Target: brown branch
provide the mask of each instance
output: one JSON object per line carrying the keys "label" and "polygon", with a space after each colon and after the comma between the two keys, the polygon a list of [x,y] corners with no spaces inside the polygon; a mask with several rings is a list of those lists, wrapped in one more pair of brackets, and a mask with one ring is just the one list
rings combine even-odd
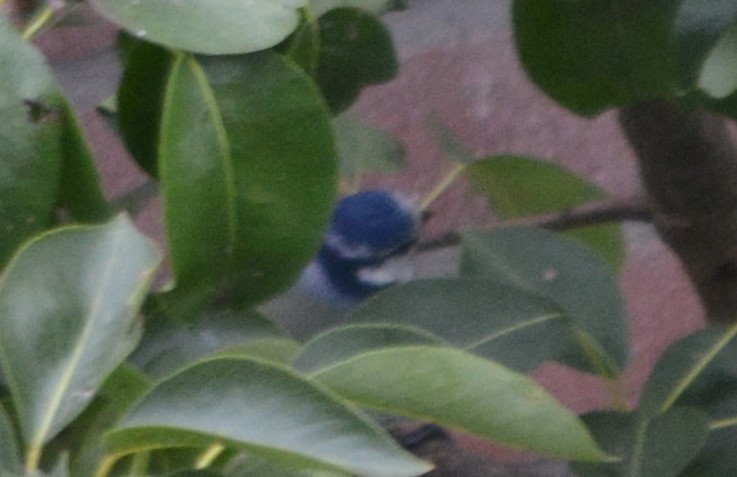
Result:
{"label": "brown branch", "polygon": [[674,104],[656,99],[621,110],[619,122],[638,156],[642,179],[653,207],[653,219],[659,233],[681,259],[704,304],[710,321],[723,322],[737,320],[737,149],[730,138],[723,118],[701,110],[686,110]]}
{"label": "brown branch", "polygon": [[[558,231],[615,222],[628,221],[637,221],[648,222],[652,220],[651,210],[644,197],[632,197],[630,198],[617,198],[591,202],[557,213],[549,214],[513,219],[482,228],[488,230],[503,228],[526,226],[537,227]],[[460,233],[453,231],[442,236],[421,242],[416,249],[421,252],[457,245],[460,241]]]}

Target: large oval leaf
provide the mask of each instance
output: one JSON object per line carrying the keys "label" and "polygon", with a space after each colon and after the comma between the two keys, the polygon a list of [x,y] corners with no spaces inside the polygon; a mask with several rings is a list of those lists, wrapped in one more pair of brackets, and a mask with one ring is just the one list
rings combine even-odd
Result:
{"label": "large oval leaf", "polygon": [[165,218],[179,297],[210,296],[214,288],[223,300],[245,304],[261,301],[290,284],[309,260],[321,241],[335,194],[337,165],[328,110],[307,76],[276,54],[268,52],[244,57],[203,58],[201,63],[190,56],[180,55],[173,66],[167,87],[161,130],[159,170],[165,206]]}
{"label": "large oval leaf", "polygon": [[677,13],[673,23],[673,34],[679,79],[682,86],[687,89],[695,86],[703,72],[704,64],[713,49],[725,32],[737,19],[737,4],[729,1],[682,0],[679,4]]}
{"label": "large oval leaf", "polygon": [[208,355],[238,350],[241,352],[249,345],[253,346],[266,340],[276,346],[280,340],[287,341],[284,332],[276,325],[257,312],[251,309],[243,311],[232,309],[214,309],[205,311],[193,321],[186,323],[164,316],[156,316],[148,317],[146,332],[140,344],[132,356],[131,361],[152,376],[162,376]]}
{"label": "large oval leaf", "polygon": [[484,233],[467,233],[463,235],[461,271],[463,275],[488,277],[536,292],[558,304],[571,320],[572,328],[571,337],[578,343],[578,347],[569,346],[561,361],[572,366],[612,377],[616,376],[624,369],[627,359],[627,341],[625,313],[617,281],[610,267],[593,251],[573,241],[544,230],[531,228],[513,228]]}
{"label": "large oval leaf", "polygon": [[0,404],[0,470],[12,473],[21,473],[21,456],[19,447],[19,443],[14,426],[10,417],[2,404]]}
{"label": "large oval leaf", "polygon": [[299,10],[308,0],[254,0],[246,2],[235,0],[160,0],[152,1],[130,0],[93,0],[92,2],[100,13],[113,22],[135,35],[173,48],[214,55],[246,53],[266,49],[279,43],[297,27],[299,20]]}
{"label": "large oval leaf", "polygon": [[318,372],[313,378],[357,404],[410,417],[430,420],[446,425],[460,428],[501,443],[530,451],[566,458],[596,461],[604,457],[585,427],[573,413],[558,403],[528,377],[514,372],[496,363],[456,350],[446,348],[417,346],[382,350],[362,354]]}
{"label": "large oval leaf", "polygon": [[714,46],[705,60],[698,79],[698,87],[712,97],[720,99],[729,96],[737,90],[737,61],[735,61],[737,49],[737,24],[733,24],[729,28]]}
{"label": "large oval leaf", "polygon": [[50,104],[56,90],[52,76],[44,63],[44,57],[30,44],[22,40],[4,14],[0,16],[0,63],[3,75],[0,84],[0,261],[0,268],[5,264],[13,252],[24,240],[41,231],[49,224],[56,199],[62,159],[61,138],[62,116]]}
{"label": "large oval leaf", "polygon": [[401,450],[381,430],[360,414],[350,409],[325,391],[284,368],[262,362],[237,358],[224,358],[200,362],[159,383],[106,438],[111,453],[125,454],[139,450],[198,445],[205,446],[218,442],[244,448],[283,464],[345,471],[368,477],[413,476],[429,471],[429,466]]}
{"label": "large oval leaf", "polygon": [[333,9],[348,7],[357,8],[368,11],[375,14],[378,14],[392,7],[398,0],[311,0],[310,6],[313,12],[317,17]]}
{"label": "large oval leaf", "polygon": [[[524,156],[500,155],[475,161],[467,167],[467,175],[477,189],[487,197],[492,210],[504,219],[543,214],[563,211],[589,201],[604,198],[607,194],[601,189],[555,163]],[[617,269],[621,268],[625,256],[624,244],[618,225],[602,225],[577,229],[567,233],[597,250],[610,263]]]}
{"label": "large oval leaf", "polygon": [[643,477],[677,477],[692,458],[696,456],[705,443],[708,430],[708,416],[697,408],[678,407],[648,420],[634,413],[596,412],[583,417],[603,449],[622,459],[616,462],[592,464],[586,463],[574,463],[575,474],[583,477],[601,477],[620,476]]}
{"label": "large oval leaf", "polygon": [[32,451],[36,451],[84,409],[106,377],[121,363],[137,344],[141,329],[137,317],[137,308],[158,261],[158,255],[150,243],[138,233],[128,220],[122,217],[107,225],[95,227],[71,227],[47,234],[25,246],[9,265],[0,285],[0,363],[11,391],[25,440]]}
{"label": "large oval leaf", "polygon": [[570,324],[561,308],[554,302],[520,287],[482,278],[440,279],[416,280],[415,281],[388,289],[365,302],[349,315],[348,321],[355,323],[388,323],[418,328],[446,340],[451,344],[495,360],[520,371],[529,371],[545,361],[559,358],[570,344],[566,340]]}
{"label": "large oval leaf", "polygon": [[671,27],[678,1],[651,2],[583,1],[552,0],[541,2],[537,0],[514,0],[513,12],[516,44],[521,61],[533,81],[551,97],[573,112],[585,115],[595,115],[608,108],[658,96],[670,97],[674,94],[674,63],[671,53]]}
{"label": "large oval leaf", "polygon": [[320,334],[306,344],[293,362],[293,366],[303,372],[314,372],[318,370],[360,354],[377,349],[413,345],[420,345],[445,344],[439,339],[424,331],[404,326],[376,324],[364,324],[362,325],[352,325],[330,330]]}
{"label": "large oval leaf", "polygon": [[157,177],[158,147],[164,96],[169,72],[175,56],[165,48],[142,41],[134,41],[129,48],[125,69],[117,96],[117,118],[121,134],[130,153],[142,169],[153,177]]}
{"label": "large oval leaf", "polygon": [[343,111],[355,101],[363,88],[369,85],[386,82],[396,75],[398,68],[398,63],[389,31],[376,17],[362,10],[349,8],[340,8],[329,12],[319,19],[320,35],[319,61],[316,73],[316,81],[334,113]]}
{"label": "large oval leaf", "polygon": [[85,221],[97,221],[109,218],[111,211],[103,195],[91,152],[74,111],[61,93],[42,56],[31,44],[21,39],[5,16],[0,16],[0,63],[4,80],[0,84],[0,202],[0,266],[4,265],[11,254],[22,241],[43,230],[50,224],[55,206],[63,207],[74,219]]}
{"label": "large oval leaf", "polygon": [[[734,373],[733,365],[737,360],[737,343],[735,339],[736,328],[727,328],[719,326],[698,331],[673,343],[660,358],[649,377],[641,398],[640,407],[643,413],[649,416],[663,412],[675,404],[695,404],[707,409],[725,407],[722,405],[737,396],[737,377]],[[733,406],[728,406],[727,414],[713,412],[713,418],[728,418],[734,411]]]}
{"label": "large oval leaf", "polygon": [[54,100],[63,117],[63,121],[61,142],[62,152],[62,168],[60,177],[58,205],[67,211],[71,217],[81,222],[95,223],[112,218],[113,212],[103,193],[99,175],[95,167],[95,160],[82,128],[74,110],[64,97],[58,94]]}

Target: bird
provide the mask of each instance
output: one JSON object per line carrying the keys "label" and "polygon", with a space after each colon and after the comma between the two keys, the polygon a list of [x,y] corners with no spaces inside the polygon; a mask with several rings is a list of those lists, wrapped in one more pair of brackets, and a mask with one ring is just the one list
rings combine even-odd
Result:
{"label": "bird", "polygon": [[301,275],[298,285],[309,294],[317,298],[345,307],[354,306],[381,290],[398,283],[409,281],[412,277],[412,267],[406,258],[418,240],[422,223],[427,216],[406,196],[381,189],[371,189],[349,195],[340,200],[335,208],[324,240],[316,256]]}

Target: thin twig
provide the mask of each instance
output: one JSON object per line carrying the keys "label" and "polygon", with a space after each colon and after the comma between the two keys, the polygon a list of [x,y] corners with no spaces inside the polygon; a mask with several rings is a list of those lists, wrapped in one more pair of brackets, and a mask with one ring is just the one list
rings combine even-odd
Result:
{"label": "thin twig", "polygon": [[[636,196],[631,198],[609,199],[587,203],[558,213],[512,219],[507,221],[482,228],[487,230],[525,226],[538,227],[558,231],[582,227],[622,221],[652,222],[652,212],[647,202],[643,197]],[[445,235],[425,241],[421,241],[417,249],[420,252],[428,251],[457,245],[461,238],[457,231],[451,231]]]}

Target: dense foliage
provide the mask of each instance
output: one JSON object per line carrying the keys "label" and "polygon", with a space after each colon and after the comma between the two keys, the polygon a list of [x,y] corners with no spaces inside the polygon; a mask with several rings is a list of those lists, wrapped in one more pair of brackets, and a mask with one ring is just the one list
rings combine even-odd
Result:
{"label": "dense foliage", "polygon": [[[616,277],[624,252],[617,226],[599,225],[557,234],[536,228],[514,227],[463,234],[460,277],[417,281],[384,291],[350,313],[348,324],[324,332],[306,343],[295,342],[255,308],[291,285],[318,248],[337,193],[339,173],[353,181],[365,168],[391,162],[398,151],[386,137],[342,114],[366,85],[390,80],[398,69],[391,38],[376,15],[400,3],[383,0],[178,1],[90,0],[99,12],[128,32],[119,41],[126,69],[117,96],[115,122],[131,154],[162,193],[172,282],[164,288],[150,289],[161,255],[103,195],[90,150],[73,112],[30,38],[58,11],[44,3],[24,27],[0,16],[0,363],[3,397],[0,403],[0,476],[185,475],[189,476],[308,475],[417,476],[430,467],[396,445],[366,410],[435,422],[519,448],[574,461],[580,475],[732,475],[737,459],[729,449],[735,439],[733,340],[737,328],[708,328],[673,345],[654,370],[637,409],[627,409],[621,377],[629,355],[624,311]],[[737,80],[734,56],[737,10],[731,2],[590,0],[515,0],[513,14],[518,53],[531,78],[565,108],[586,115],[656,97],[734,114]],[[457,161],[453,175],[466,171],[494,210],[504,219],[558,212],[604,196],[600,189],[552,163],[513,154],[474,158],[446,140],[449,155]],[[577,417],[524,374],[549,360],[599,375],[612,389],[612,411]]]}

